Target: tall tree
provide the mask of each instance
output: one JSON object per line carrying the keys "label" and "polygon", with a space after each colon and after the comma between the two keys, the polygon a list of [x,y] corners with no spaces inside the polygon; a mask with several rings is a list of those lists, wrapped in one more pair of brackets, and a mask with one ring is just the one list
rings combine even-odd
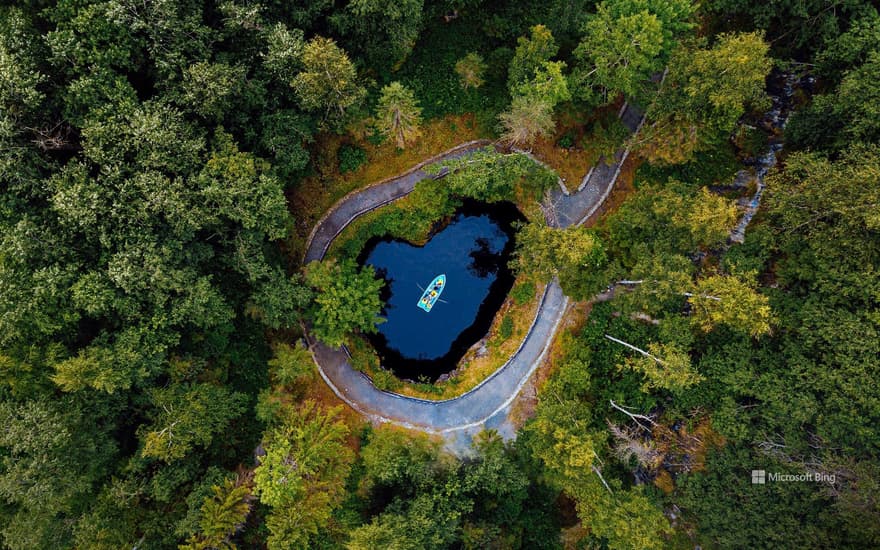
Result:
{"label": "tall tree", "polygon": [[572,74],[574,93],[582,100],[594,104],[606,103],[619,93],[634,99],[645,99],[647,86],[653,74],[661,70],[675,44],[676,38],[691,28],[690,17],[694,9],[692,3],[685,0],[677,0],[670,2],[655,0],[606,0],[598,5],[596,13],[590,17],[584,27],[584,36],[573,55],[579,62]]}
{"label": "tall tree", "polygon": [[521,273],[533,275],[546,281],[558,276],[561,285],[566,292],[577,298],[585,298],[592,292],[598,291],[603,285],[601,271],[607,261],[603,243],[593,231],[578,226],[565,229],[558,229],[534,223],[522,227],[517,235],[517,247],[516,266]]}
{"label": "tall tree", "polygon": [[359,83],[355,67],[344,51],[330,38],[316,37],[305,44],[302,55],[303,70],[293,78],[292,85],[304,109],[319,114],[323,125],[332,129],[339,129],[346,123],[351,112],[360,106],[366,95],[366,91]]}
{"label": "tall tree", "polygon": [[267,522],[270,533],[267,546],[273,549],[307,547],[310,539],[327,522],[334,507],[338,505],[343,497],[345,482],[354,455],[344,442],[349,430],[339,418],[340,408],[323,410],[313,401],[306,401],[297,408],[289,408],[282,422],[267,433],[264,443],[265,453],[254,473],[255,491],[261,502],[272,507]]}
{"label": "tall tree", "polygon": [[537,70],[545,63],[549,61],[557,54],[559,49],[549,29],[543,25],[536,25],[531,27],[529,37],[518,37],[517,46],[508,70],[508,87],[512,90],[533,78]]}
{"label": "tall tree", "polygon": [[142,456],[155,458],[168,462],[183,458],[192,451],[195,446],[207,447],[213,438],[228,427],[231,420],[244,412],[244,395],[231,392],[222,386],[200,383],[189,385],[174,385],[166,389],[155,389],[150,393],[155,408],[151,423],[141,427],[143,442]]}
{"label": "tall tree", "polygon": [[704,331],[710,330],[718,324],[724,324],[736,330],[740,330],[756,337],[770,333],[771,311],[768,298],[755,289],[756,284],[753,277],[742,277],[731,275],[711,275],[698,279],[694,292],[689,294],[688,300],[692,307],[694,323]]}
{"label": "tall tree", "polygon": [[620,344],[637,353],[637,357],[628,357],[620,368],[630,369],[639,372],[645,376],[646,380],[643,386],[644,392],[656,388],[677,392],[698,383],[704,378],[691,367],[691,360],[687,351],[674,344],[666,343],[650,343],[647,350],[642,349],[617,338],[605,335],[608,339]]}
{"label": "tall tree", "polygon": [[539,138],[548,137],[555,125],[552,115],[552,106],[544,101],[533,101],[526,97],[516,97],[507,111],[502,112],[499,116],[500,127],[502,140],[513,146],[525,146],[533,144]]}
{"label": "tall tree", "polygon": [[640,140],[640,151],[651,161],[661,163],[679,163],[690,159],[695,151],[705,148],[718,139],[719,134],[727,136],[735,123],[746,110],[760,107],[766,99],[764,85],[772,63],[768,55],[769,46],[758,33],[720,34],[714,45],[707,49],[680,48],[675,51],[669,64],[669,70],[658,96],[650,104],[647,113],[650,123],[644,127]]}
{"label": "tall tree", "polygon": [[241,527],[250,512],[251,489],[247,484],[239,483],[232,479],[227,479],[220,485],[211,486],[212,494],[205,499],[201,507],[201,515],[199,523],[199,532],[191,536],[184,545],[179,546],[179,550],[202,550],[206,548],[220,548],[234,550],[238,547],[229,540]]}
{"label": "tall tree", "polygon": [[394,139],[398,148],[402,148],[418,139],[421,134],[419,127],[421,123],[421,110],[413,92],[398,82],[393,82],[382,88],[376,109],[376,117],[379,129],[387,136]]}
{"label": "tall tree", "polygon": [[644,84],[661,66],[659,59],[663,46],[662,24],[655,15],[645,11],[616,16],[604,1],[598,8],[596,15],[590,18],[585,28],[585,36],[573,53],[579,63],[572,75],[577,96],[582,100],[595,105],[611,101],[618,92],[631,97],[642,97]]}
{"label": "tall tree", "polygon": [[332,261],[313,262],[306,267],[305,282],[317,292],[314,301],[308,312],[312,325],[312,331],[316,337],[328,345],[336,347],[344,343],[346,335],[354,331],[375,332],[377,324],[384,320],[378,316],[382,305],[379,292],[384,284],[384,280],[375,278],[373,268],[369,266],[358,269],[352,260],[339,263]]}
{"label": "tall tree", "polygon": [[264,65],[277,79],[286,84],[290,84],[301,67],[304,46],[305,44],[303,31],[299,29],[289,29],[282,23],[278,23],[265,32],[267,48],[262,55]]}

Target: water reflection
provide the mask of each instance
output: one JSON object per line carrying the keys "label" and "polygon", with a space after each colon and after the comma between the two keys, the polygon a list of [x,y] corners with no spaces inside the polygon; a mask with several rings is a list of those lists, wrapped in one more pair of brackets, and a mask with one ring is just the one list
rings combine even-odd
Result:
{"label": "water reflection", "polygon": [[[368,242],[359,259],[361,263],[373,265],[387,283],[382,295],[387,305],[381,315],[387,319],[370,339],[382,359],[383,365],[402,377],[416,380],[425,377],[432,379],[453,369],[468,348],[485,335],[497,310],[512,286],[513,276],[508,266],[514,245],[513,223],[522,219],[515,207],[508,203],[488,205],[472,201],[461,208],[447,225],[421,247],[399,240],[377,238]],[[447,284],[440,301],[428,314],[416,305],[424,287],[441,273],[446,274]]]}

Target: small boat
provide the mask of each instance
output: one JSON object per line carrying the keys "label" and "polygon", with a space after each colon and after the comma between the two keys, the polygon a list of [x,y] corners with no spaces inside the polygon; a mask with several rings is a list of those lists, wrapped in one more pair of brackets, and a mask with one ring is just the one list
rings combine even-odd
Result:
{"label": "small boat", "polygon": [[424,291],[417,305],[426,312],[430,312],[432,308],[439,298],[446,284],[446,277],[444,273],[436,277]]}

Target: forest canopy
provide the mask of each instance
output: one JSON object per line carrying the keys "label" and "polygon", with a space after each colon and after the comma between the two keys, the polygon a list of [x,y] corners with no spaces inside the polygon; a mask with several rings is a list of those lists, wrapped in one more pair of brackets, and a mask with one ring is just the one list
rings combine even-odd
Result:
{"label": "forest canopy", "polygon": [[[256,0],[20,0],[0,5],[0,532],[0,548],[188,548],[866,548],[880,546],[880,310],[880,16],[873,2],[801,0],[400,0]],[[384,280],[370,267],[353,262],[359,249],[307,264],[301,260],[312,229],[337,200],[466,142],[480,143],[470,153],[428,166],[408,205],[389,210],[361,232],[413,238],[443,224],[465,199],[515,202],[525,213],[512,266],[528,292],[557,281],[572,303],[514,425],[485,431],[464,444],[396,426],[373,424],[338,399],[319,376],[311,346],[350,344],[382,323]],[[549,199],[575,192],[590,168],[625,157],[615,189],[584,226],[558,227]],[[815,483],[752,483],[751,470],[816,477]],[[753,196],[759,203],[740,240],[733,237]],[[627,125],[617,117],[629,106],[643,118]]]}

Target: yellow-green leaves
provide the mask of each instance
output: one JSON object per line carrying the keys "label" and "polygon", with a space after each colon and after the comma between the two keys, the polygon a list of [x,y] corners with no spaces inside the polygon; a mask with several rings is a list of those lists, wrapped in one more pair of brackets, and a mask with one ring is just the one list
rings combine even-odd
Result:
{"label": "yellow-green leaves", "polygon": [[303,47],[302,60],[303,70],[292,79],[292,86],[305,110],[317,113],[321,116],[322,124],[331,128],[337,128],[344,124],[350,110],[358,106],[366,96],[366,91],[359,83],[355,67],[345,52],[331,38],[315,37]]}
{"label": "yellow-green leaves", "polygon": [[329,520],[330,514],[343,496],[345,483],[354,455],[344,442],[350,431],[339,418],[340,407],[324,411],[313,401],[305,401],[300,407],[288,409],[285,421],[267,434],[264,443],[265,453],[254,473],[255,491],[261,502],[271,507],[267,522],[270,532],[268,543],[270,549],[307,548],[309,539]]}
{"label": "yellow-green leaves", "polygon": [[692,307],[693,323],[706,333],[719,324],[725,324],[733,329],[745,332],[755,337],[769,333],[772,317],[768,297],[757,291],[754,277],[743,278],[733,275],[712,275],[697,280],[695,291],[689,295],[688,300]]}
{"label": "yellow-green leaves", "polygon": [[604,246],[598,236],[591,230],[578,226],[562,229],[553,228],[533,222],[522,227],[517,236],[517,254],[516,265],[520,272],[530,274],[546,281],[558,276],[564,290],[570,295],[577,297],[584,297],[591,292],[598,291],[601,284],[596,278],[607,261]]}
{"label": "yellow-green leaves", "polygon": [[676,391],[684,389],[700,382],[703,378],[692,366],[689,354],[677,345],[669,343],[649,343],[647,351],[636,349],[638,355],[626,359],[621,368],[629,369],[643,374],[646,379],[642,390],[661,389]]}

